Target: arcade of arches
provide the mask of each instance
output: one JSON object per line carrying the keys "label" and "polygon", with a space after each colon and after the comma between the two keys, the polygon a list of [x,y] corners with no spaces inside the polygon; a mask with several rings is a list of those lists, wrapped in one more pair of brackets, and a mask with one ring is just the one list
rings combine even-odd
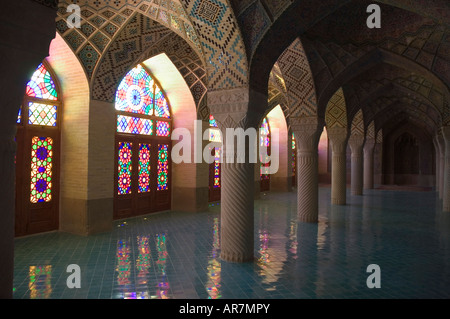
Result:
{"label": "arcade of arches", "polygon": [[[318,223],[318,184],[331,185],[331,205],[346,205],[348,196],[363,196],[366,189],[405,187],[435,191],[443,212],[450,214],[450,8],[447,0],[388,1],[342,0],[307,1],[227,0],[163,0],[75,1],[81,8],[81,28],[69,28],[67,23],[71,13],[66,10],[71,0],[24,0],[6,2],[1,14],[1,51],[2,61],[0,161],[2,187],[0,293],[1,297],[11,297],[15,237],[50,231],[62,231],[85,236],[110,231],[114,220],[169,210],[192,212],[208,211],[209,202],[221,202],[221,259],[231,262],[253,261],[253,202],[264,192],[290,192],[296,194],[298,222]],[[279,168],[275,174],[268,174],[263,163],[220,163],[220,153],[227,154],[223,137],[217,132],[227,128],[255,128],[261,131],[260,146],[272,148],[274,128],[278,130]],[[202,146],[215,141],[219,146],[211,150],[213,163],[173,162],[169,154],[177,142],[172,134],[177,127],[190,133],[194,155],[195,120],[200,120],[210,137]],[[366,8],[372,2],[381,7],[382,28],[368,29]]]}

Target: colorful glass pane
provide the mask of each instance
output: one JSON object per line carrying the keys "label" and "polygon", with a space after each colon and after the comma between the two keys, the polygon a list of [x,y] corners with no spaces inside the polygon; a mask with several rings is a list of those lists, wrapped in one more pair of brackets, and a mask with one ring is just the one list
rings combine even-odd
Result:
{"label": "colorful glass pane", "polygon": [[211,128],[209,130],[209,140],[210,142],[214,142],[221,143],[222,141],[221,135],[221,131],[219,129]]}
{"label": "colorful glass pane", "polygon": [[49,137],[38,137],[36,136],[32,138],[31,145],[31,185],[30,200],[32,203],[45,202],[50,202],[52,198],[52,177],[53,155],[53,139]]}
{"label": "colorful glass pane", "polygon": [[209,124],[210,122],[210,127],[214,127],[217,128],[218,126],[216,121],[213,115],[210,115]]}
{"label": "colorful glass pane", "polygon": [[138,172],[139,176],[138,187],[138,193],[145,193],[150,191],[150,144],[139,144],[139,159]]}
{"label": "colorful glass pane", "polygon": [[57,106],[49,104],[45,104],[39,103],[29,102],[28,109],[29,107],[29,124],[35,125],[50,126],[56,126],[57,120]]}
{"label": "colorful glass pane", "polygon": [[119,142],[118,159],[118,194],[120,195],[131,194],[131,187],[132,165],[132,143],[128,142]]}
{"label": "colorful glass pane", "polygon": [[221,152],[220,148],[216,148],[215,151],[214,170],[214,182],[213,187],[216,188],[220,188],[220,152]]}
{"label": "colorful glass pane", "polygon": [[148,119],[118,115],[117,118],[117,132],[122,133],[138,134],[145,135],[152,135],[153,129],[153,121]]}
{"label": "colorful glass pane", "polygon": [[262,180],[266,180],[269,179],[269,172],[268,167],[269,169],[270,163],[268,162],[269,158],[268,155],[270,144],[270,129],[269,125],[268,120],[267,118],[264,118],[260,128],[260,147],[264,147],[267,148],[263,159],[263,157],[262,153],[260,156],[261,163],[260,174]]}
{"label": "colorful glass pane", "polygon": [[170,113],[169,106],[166,100],[164,95],[161,90],[158,86],[156,86],[155,91],[155,116],[169,119],[170,117]]}
{"label": "colorful glass pane", "polygon": [[270,139],[269,137],[270,131],[269,124],[267,118],[264,118],[263,122],[260,129],[260,145],[268,147],[270,143]]}
{"label": "colorful glass pane", "polygon": [[154,81],[141,65],[138,65],[127,73],[121,82],[116,93],[116,101],[115,110],[147,115],[153,115],[153,87]]}
{"label": "colorful glass pane", "polygon": [[156,131],[156,135],[162,137],[166,137],[170,136],[170,123],[168,122],[157,121]]}
{"label": "colorful glass pane", "polygon": [[164,144],[159,144],[158,147],[158,153],[157,174],[157,190],[167,190],[168,186],[168,145]]}
{"label": "colorful glass pane", "polygon": [[26,89],[26,94],[31,97],[33,97],[50,100],[58,100],[58,97],[56,89],[55,84],[50,74],[43,64],[41,63],[36,70],[32,76],[30,81],[28,83]]}
{"label": "colorful glass pane", "polygon": [[292,167],[292,173],[294,177],[296,174],[296,143],[294,133],[292,135],[292,161],[291,159]]}
{"label": "colorful glass pane", "polygon": [[16,123],[21,123],[22,119],[22,110],[20,107],[19,109],[17,121]]}

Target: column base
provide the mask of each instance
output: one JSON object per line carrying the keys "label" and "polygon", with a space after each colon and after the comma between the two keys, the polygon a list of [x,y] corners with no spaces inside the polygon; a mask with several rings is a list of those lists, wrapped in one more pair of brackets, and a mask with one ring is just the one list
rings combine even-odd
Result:
{"label": "column base", "polygon": [[253,262],[255,259],[254,255],[247,255],[239,254],[232,252],[224,252],[222,251],[220,255],[220,258],[225,261],[228,262],[234,263],[238,263]]}
{"label": "column base", "polygon": [[90,200],[67,198],[61,198],[60,226],[60,230],[66,232],[78,235],[86,236],[104,232],[112,231],[113,213],[113,199],[100,199]]}

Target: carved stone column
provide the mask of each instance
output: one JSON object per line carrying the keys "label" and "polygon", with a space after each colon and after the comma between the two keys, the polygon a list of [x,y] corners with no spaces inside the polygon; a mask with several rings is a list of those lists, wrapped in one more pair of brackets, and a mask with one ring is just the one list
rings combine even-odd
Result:
{"label": "carved stone column", "polygon": [[349,139],[349,143],[351,150],[351,195],[363,195],[363,150],[364,136],[360,135],[352,134]]}
{"label": "carved stone column", "polygon": [[291,119],[291,126],[296,138],[297,154],[297,212],[298,220],[302,222],[318,222],[318,143],[323,126],[319,126],[316,118],[303,118],[301,119]]}
{"label": "carved stone column", "polygon": [[375,140],[373,139],[369,139],[365,142],[363,150],[364,154],[364,180],[363,178],[364,189],[373,189],[374,187],[374,154]]}
{"label": "carved stone column", "polygon": [[444,190],[444,186],[445,166],[445,150],[446,152],[445,145],[445,141],[443,136],[441,132],[437,135],[437,142],[439,149],[439,173],[438,177],[439,189],[439,198],[441,199],[443,198]]}
{"label": "carved stone column", "polygon": [[443,203],[443,212],[450,212],[450,126],[446,126],[442,128],[442,133],[445,143],[445,156],[444,160],[445,165],[443,171],[443,193],[442,197]]}
{"label": "carved stone column", "polygon": [[[254,198],[255,164],[251,162],[248,156],[241,162],[242,158],[238,158],[236,140],[232,147],[228,144],[227,129],[237,129],[241,128],[244,130],[256,128],[260,115],[249,116],[247,112],[249,104],[249,89],[232,89],[224,91],[208,91],[208,104],[222,132],[223,142],[223,160],[221,174],[222,179],[221,185],[221,258],[226,261],[233,262],[245,262],[254,260]],[[245,151],[248,155],[249,146],[247,143]],[[256,147],[258,140],[256,139]]]}
{"label": "carved stone column", "polygon": [[346,205],[346,149],[348,137],[347,136],[347,129],[342,127],[333,127],[328,129],[328,135],[331,142],[332,154],[332,168],[331,203],[335,205]]}

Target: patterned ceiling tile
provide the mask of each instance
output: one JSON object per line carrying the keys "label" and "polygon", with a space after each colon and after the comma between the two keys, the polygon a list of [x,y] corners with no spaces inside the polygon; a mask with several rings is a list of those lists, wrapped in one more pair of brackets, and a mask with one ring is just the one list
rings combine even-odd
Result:
{"label": "patterned ceiling tile", "polygon": [[80,29],[81,31],[87,38],[95,32],[96,28],[89,23],[87,22],[82,24]]}
{"label": "patterned ceiling tile", "polygon": [[205,61],[208,66],[207,72],[208,76],[208,86],[212,89],[225,89],[235,87],[242,87],[248,83],[248,71],[247,60],[245,52],[245,46],[242,40],[238,26],[230,22],[235,21],[234,15],[226,0],[180,0],[183,4],[197,33],[202,35],[200,39],[201,44],[201,48],[204,53]]}
{"label": "patterned ceiling tile", "polygon": [[317,116],[317,103],[314,83],[308,60],[300,39],[297,38],[282,54],[278,60],[277,64],[282,74],[289,97],[289,104],[290,113],[292,118],[299,118],[303,116]]}
{"label": "patterned ceiling tile", "polygon": [[351,134],[354,135],[360,135],[364,136],[364,124],[363,113],[361,109],[356,113],[356,114],[353,119],[351,129]]}
{"label": "patterned ceiling tile", "polygon": [[279,0],[275,1],[271,0],[262,0],[272,16],[276,18],[281,15],[281,13],[294,1],[290,0]]}
{"label": "patterned ceiling tile", "polygon": [[371,121],[368,126],[367,129],[366,134],[366,138],[369,139],[375,139],[375,125],[374,121]]}
{"label": "patterned ceiling tile", "polygon": [[82,48],[78,54],[78,56],[83,66],[84,66],[89,78],[92,76],[94,70],[98,60],[100,56],[98,52],[96,51],[92,45],[88,43]]}
{"label": "patterned ceiling tile", "polygon": [[248,7],[239,17],[239,21],[242,33],[245,34],[244,40],[246,47],[249,52],[253,52],[263,35],[267,31],[271,24],[270,19],[261,3],[258,1]]}
{"label": "patterned ceiling tile", "polygon": [[59,34],[63,35],[69,28],[66,21],[62,20],[58,20],[56,23],[56,28],[59,33]]}
{"label": "patterned ceiling tile", "polygon": [[102,29],[102,30],[110,36],[112,37],[117,32],[118,28],[118,27],[113,24],[108,22]]}
{"label": "patterned ceiling tile", "polygon": [[90,41],[102,52],[106,47],[108,44],[110,40],[109,38],[100,31],[98,31],[95,35],[91,37]]}
{"label": "patterned ceiling tile", "polygon": [[95,26],[99,27],[104,23],[106,22],[106,19],[103,18],[97,15],[97,16],[94,17],[90,19],[90,23],[91,21]]}
{"label": "patterned ceiling tile", "polygon": [[347,127],[347,116],[346,103],[343,91],[341,87],[331,98],[328,103],[325,115],[325,119],[327,128],[340,127]]}
{"label": "patterned ceiling tile", "polygon": [[112,21],[118,25],[122,25],[122,24],[126,19],[126,18],[119,14],[118,14],[113,18],[110,20]]}
{"label": "patterned ceiling tile", "polygon": [[110,101],[114,98],[115,87],[129,68],[133,67],[136,60],[144,51],[162,38],[170,33],[170,30],[147,17],[140,14],[135,14],[119,32],[104,54],[98,67],[98,71],[94,80],[92,90],[95,97],[100,100]]}
{"label": "patterned ceiling tile", "polygon": [[79,32],[75,29],[72,30],[72,31],[67,34],[64,38],[71,48],[75,51],[80,47],[85,40],[83,36],[81,36]]}

